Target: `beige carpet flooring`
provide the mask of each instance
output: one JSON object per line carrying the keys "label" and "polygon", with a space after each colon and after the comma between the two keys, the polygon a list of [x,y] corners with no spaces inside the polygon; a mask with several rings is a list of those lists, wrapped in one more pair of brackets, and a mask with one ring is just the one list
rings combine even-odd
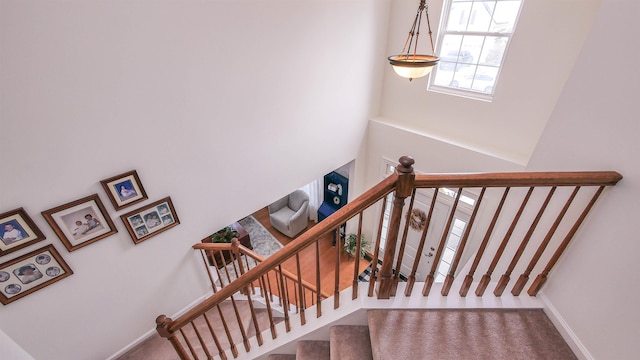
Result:
{"label": "beige carpet flooring", "polygon": [[542,310],[377,310],[368,310],[368,318],[374,359],[395,359],[454,360],[489,359],[496,360],[509,359],[528,360],[553,360],[576,359],[574,354]]}

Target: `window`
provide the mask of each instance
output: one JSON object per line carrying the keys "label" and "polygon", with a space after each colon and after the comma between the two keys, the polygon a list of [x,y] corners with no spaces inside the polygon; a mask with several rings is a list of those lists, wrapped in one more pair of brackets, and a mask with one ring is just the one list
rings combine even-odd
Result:
{"label": "window", "polygon": [[435,277],[435,282],[443,282],[445,279],[448,273],[461,240],[465,228],[468,223],[462,219],[455,217],[452,228],[448,235],[446,243]]}
{"label": "window", "polygon": [[521,6],[522,0],[447,0],[439,34],[437,53],[440,57],[440,61],[430,80],[430,89],[447,93],[469,96],[481,99],[489,100],[493,95],[509,42],[514,31]]}

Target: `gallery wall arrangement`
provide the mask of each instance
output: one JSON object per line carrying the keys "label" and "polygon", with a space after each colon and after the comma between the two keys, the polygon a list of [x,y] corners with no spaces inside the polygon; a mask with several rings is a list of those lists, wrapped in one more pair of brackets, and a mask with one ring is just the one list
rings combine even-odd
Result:
{"label": "gallery wall arrangement", "polygon": [[[112,218],[97,193],[40,212],[68,252],[72,252],[115,234],[117,230]],[[5,305],[37,291],[74,273],[52,243],[28,253],[0,263],[0,302]],[[135,245],[180,224],[176,210],[170,197],[166,197],[119,216]],[[0,258],[46,239],[45,235],[38,227],[23,207],[0,213]],[[114,209],[118,211],[149,199],[136,170],[133,170],[99,181]]]}

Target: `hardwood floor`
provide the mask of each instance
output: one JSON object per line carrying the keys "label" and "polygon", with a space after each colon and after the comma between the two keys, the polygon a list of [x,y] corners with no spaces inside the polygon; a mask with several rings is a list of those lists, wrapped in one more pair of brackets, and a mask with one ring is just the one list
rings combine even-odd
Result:
{"label": "hardwood floor", "polygon": [[[332,234],[327,234],[319,240],[319,246],[321,292],[328,296],[332,296],[335,290],[336,266],[337,260],[336,247],[332,246],[333,238]],[[316,254],[315,246],[311,246],[300,252],[300,264],[302,279],[312,284],[316,284]],[[339,271],[339,290],[344,290],[352,285],[354,277],[354,268],[355,258],[350,258],[343,252],[341,251]],[[252,214],[256,220],[262,224],[278,241],[285,245],[294,240],[284,235],[278,231],[271,225],[267,208],[265,207]],[[283,264],[283,268],[292,273],[297,275],[297,267],[294,259],[291,259]],[[366,269],[370,264],[370,262],[360,258],[359,267],[356,276]],[[309,220],[309,226],[306,231],[316,224]]]}

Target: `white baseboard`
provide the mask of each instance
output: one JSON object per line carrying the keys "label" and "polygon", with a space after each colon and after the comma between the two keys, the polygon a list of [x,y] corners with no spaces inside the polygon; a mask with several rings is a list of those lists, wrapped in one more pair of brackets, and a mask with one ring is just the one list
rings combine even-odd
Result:
{"label": "white baseboard", "polygon": [[[106,359],[107,360],[112,360],[116,359],[124,354],[153,335],[157,330],[153,328],[117,352]],[[170,316],[172,318],[176,318],[185,313],[189,310],[203,301],[212,295],[212,294],[206,294],[199,298],[194,301],[176,313]]]}
{"label": "white baseboard", "polygon": [[578,359],[583,360],[594,360],[594,358],[566,322],[557,310],[543,292],[539,292],[536,297],[538,297],[544,304],[544,310],[546,314],[560,333],[563,338],[567,343]]}

